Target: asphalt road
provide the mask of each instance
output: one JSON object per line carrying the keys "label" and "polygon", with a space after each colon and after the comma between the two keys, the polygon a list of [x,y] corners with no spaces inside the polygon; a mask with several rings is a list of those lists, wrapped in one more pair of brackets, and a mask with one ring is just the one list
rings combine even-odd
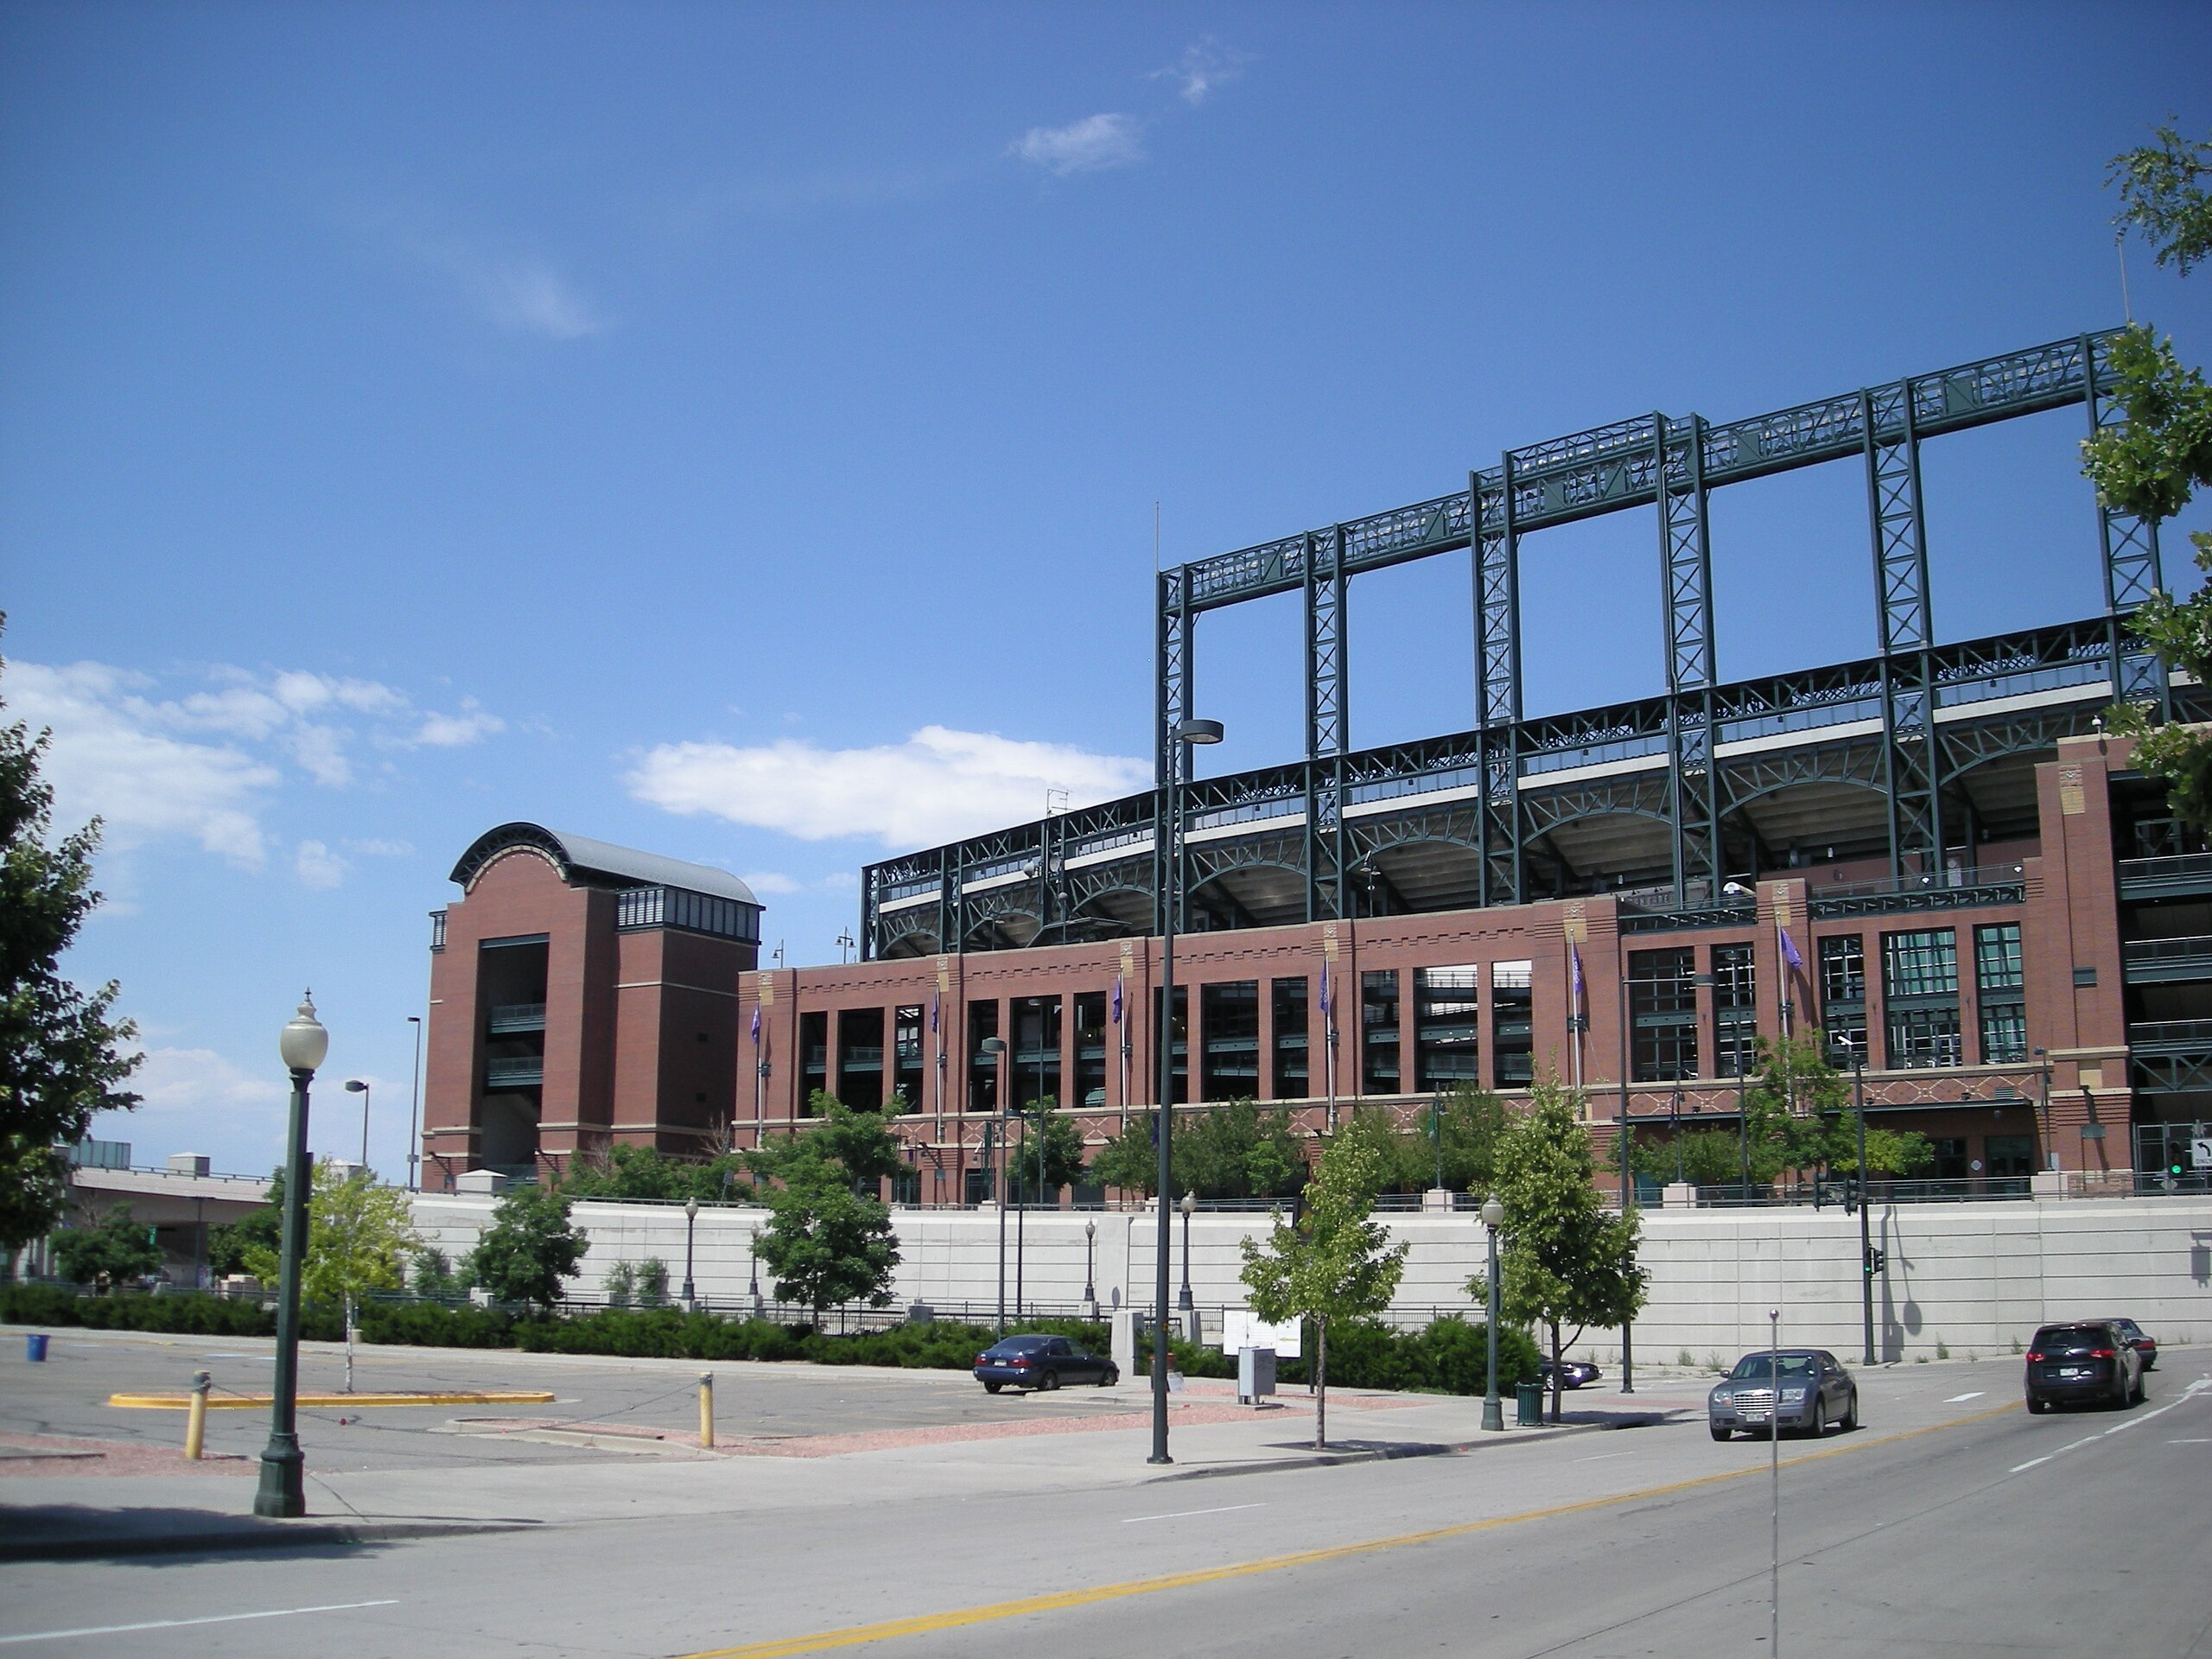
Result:
{"label": "asphalt road", "polygon": [[[869,1653],[900,1659],[998,1650],[1297,1656],[1758,1654],[1768,1650],[1770,1492],[1765,1443],[1713,1444],[1695,1421],[1495,1446],[1459,1456],[963,1497],[930,1493],[911,1469],[836,1459],[807,1471],[836,1499],[803,1509],[748,1508],[742,1464],[677,1465],[672,1476],[734,1483],[712,1510],[588,1521],[534,1532],[251,1555],[12,1566],[0,1605],[0,1644],[48,1653],[404,1656]],[[1781,1650],[1793,1654],[2212,1653],[2211,1381],[2195,1360],[2153,1376],[2151,1403],[2130,1411],[2026,1415],[2008,1368],[1977,1368],[1942,1421],[1894,1409],[1857,1433],[1782,1445]],[[1935,1367],[1899,1385],[1944,1387]]]}

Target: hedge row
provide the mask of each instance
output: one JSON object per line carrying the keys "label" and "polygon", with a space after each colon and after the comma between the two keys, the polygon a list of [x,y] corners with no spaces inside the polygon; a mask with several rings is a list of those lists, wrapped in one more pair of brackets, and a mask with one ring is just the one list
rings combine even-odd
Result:
{"label": "hedge row", "polygon": [[[359,1309],[359,1335],[370,1344],[721,1361],[789,1361],[907,1369],[963,1370],[994,1338],[990,1327],[947,1322],[897,1326],[887,1331],[835,1336],[760,1319],[736,1319],[674,1308],[608,1309],[578,1316],[521,1316],[504,1309],[463,1305],[371,1301]],[[1330,1344],[1329,1381],[1347,1387],[1480,1394],[1487,1384],[1485,1328],[1451,1316],[1411,1333],[1366,1321],[1336,1331]],[[0,1285],[0,1319],[14,1324],[234,1336],[273,1335],[275,1315],[259,1302],[196,1294],[85,1295],[57,1286]],[[1507,1327],[1499,1332],[1501,1387],[1536,1378],[1538,1351],[1525,1333]],[[1170,1351],[1185,1376],[1234,1377],[1236,1356],[1173,1340]],[[1107,1326],[1072,1320],[1025,1321],[1024,1330],[1064,1335],[1100,1353],[1111,1343]],[[311,1305],[302,1310],[302,1334],[311,1340],[337,1340],[343,1334],[338,1309]],[[1289,1359],[1278,1367],[1281,1382],[1307,1382],[1307,1361]]]}

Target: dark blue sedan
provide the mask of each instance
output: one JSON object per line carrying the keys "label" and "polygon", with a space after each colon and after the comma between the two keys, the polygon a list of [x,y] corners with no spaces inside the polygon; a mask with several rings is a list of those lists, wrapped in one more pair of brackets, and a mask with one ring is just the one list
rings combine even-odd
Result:
{"label": "dark blue sedan", "polygon": [[1007,1386],[1050,1391],[1065,1382],[1086,1382],[1110,1387],[1119,1382],[1118,1367],[1109,1359],[1094,1356],[1066,1338],[1044,1335],[1007,1337],[978,1356],[972,1372],[992,1395]]}

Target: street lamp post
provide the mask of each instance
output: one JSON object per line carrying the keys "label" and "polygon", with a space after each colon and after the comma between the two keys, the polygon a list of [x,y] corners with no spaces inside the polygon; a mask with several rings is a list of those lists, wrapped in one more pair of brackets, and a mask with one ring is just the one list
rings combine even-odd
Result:
{"label": "street lamp post", "polygon": [[348,1079],[344,1085],[346,1091],[359,1094],[362,1096],[363,1109],[360,1166],[364,1173],[367,1170],[370,1119],[371,1086],[366,1080],[358,1079]]}
{"label": "street lamp post", "polygon": [[696,1222],[701,1206],[696,1194],[687,1199],[684,1207],[686,1230],[685,1270],[682,1290],[682,1299],[687,1312],[696,1310],[696,1296],[694,1277],[694,1242]]}
{"label": "street lamp post", "polygon": [[1865,1045],[1863,1040],[1853,1045],[1853,1094],[1856,1124],[1858,1205],[1861,1244],[1862,1287],[1862,1363],[1869,1367],[1875,1363],[1874,1338],[1872,1252],[1867,1202],[1867,1160],[1863,1063]]}
{"label": "street lamp post", "polygon": [[305,1514],[303,1464],[296,1429],[301,1278],[307,1240],[308,1210],[307,1190],[311,1176],[308,1149],[310,1084],[328,1049],[328,1033],[315,1017],[310,992],[280,1035],[280,1055],[292,1078],[288,1145],[270,1435],[263,1452],[255,1514],[283,1519]]}
{"label": "street lamp post", "polygon": [[407,1165],[409,1191],[419,1191],[419,1121],[421,1055],[423,1021],[422,1016],[408,1016],[408,1021],[414,1028],[414,1057],[410,1072],[410,1113]]}
{"label": "street lamp post", "polygon": [[[1002,1339],[1005,1333],[1007,1247],[1003,1184],[991,1163],[995,1123],[988,1119],[984,1125],[984,1159],[986,1169],[992,1169],[995,1177],[993,1195],[998,1208],[998,1268],[995,1327],[997,1338]],[[982,1039],[978,1050],[991,1058],[995,1079],[1000,1062],[1007,1052],[1006,1042],[996,1035]]]}
{"label": "street lamp post", "polygon": [[1182,1219],[1182,1262],[1181,1281],[1178,1299],[1179,1313],[1183,1314],[1187,1339],[1194,1306],[1190,1275],[1190,1223],[1196,1206],[1195,1194],[1186,1190],[1181,1197],[1178,1205]]}
{"label": "street lamp post", "polygon": [[1484,1201],[1480,1213],[1488,1236],[1487,1321],[1488,1371],[1482,1426],[1484,1431],[1503,1431],[1503,1424],[1498,1384],[1497,1332],[1500,1313],[1498,1234],[1505,1216],[1503,1205],[1494,1194]]}
{"label": "street lamp post", "polygon": [[1096,1314],[1096,1303],[1094,1271],[1096,1227],[1095,1221],[1087,1220],[1084,1230],[1086,1241],[1086,1278],[1084,1299],[1087,1318],[1095,1319]]}
{"label": "street lamp post", "polygon": [[1168,1198],[1173,1185],[1172,1155],[1173,1087],[1173,944],[1182,893],[1182,821],[1181,780],[1190,746],[1220,743],[1224,733],[1220,721],[1186,718],[1178,721],[1166,732],[1166,793],[1164,857],[1160,860],[1162,940],[1161,979],[1156,1035],[1159,1079],[1156,1185],[1158,1209],[1155,1244],[1155,1294],[1156,1323],[1152,1357],[1153,1429],[1150,1464],[1171,1464],[1168,1448],[1168,1352],[1166,1337],[1172,1238]]}

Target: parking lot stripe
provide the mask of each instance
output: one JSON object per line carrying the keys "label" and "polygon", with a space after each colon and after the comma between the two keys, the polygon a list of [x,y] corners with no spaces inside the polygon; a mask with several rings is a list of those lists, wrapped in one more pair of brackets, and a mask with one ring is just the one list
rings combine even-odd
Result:
{"label": "parking lot stripe", "polygon": [[1211,1515],[1255,1509],[1266,1506],[1262,1502],[1239,1504],[1163,1514],[1123,1518],[1121,1523],[1125,1524]]}
{"label": "parking lot stripe", "polygon": [[398,1605],[396,1598],[346,1604],[337,1604],[230,1614],[0,1636],[0,1646],[137,1632],[356,1610]]}

